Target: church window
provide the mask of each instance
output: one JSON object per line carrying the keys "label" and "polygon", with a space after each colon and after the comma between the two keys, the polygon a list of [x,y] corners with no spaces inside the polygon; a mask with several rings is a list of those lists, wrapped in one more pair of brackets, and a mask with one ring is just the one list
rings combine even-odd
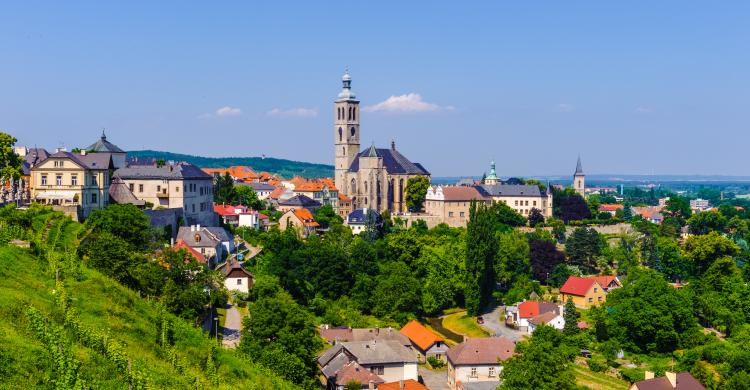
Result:
{"label": "church window", "polygon": [[346,151],[345,147],[342,147],[343,156],[344,155],[346,155]]}
{"label": "church window", "polygon": [[355,128],[353,127],[350,129],[351,137],[354,137],[356,132]]}
{"label": "church window", "polygon": [[369,191],[368,190],[368,184],[367,182],[363,183],[365,184],[365,192]]}
{"label": "church window", "polygon": [[352,118],[352,109],[350,106],[348,109],[348,120],[351,120]]}
{"label": "church window", "polygon": [[353,194],[357,194],[356,183],[355,179],[352,179],[351,182],[350,189]]}
{"label": "church window", "polygon": [[342,141],[343,135],[343,130],[340,126],[338,130],[339,134],[339,141]]}
{"label": "church window", "polygon": [[355,120],[356,122],[356,107],[354,107],[352,111],[352,120]]}

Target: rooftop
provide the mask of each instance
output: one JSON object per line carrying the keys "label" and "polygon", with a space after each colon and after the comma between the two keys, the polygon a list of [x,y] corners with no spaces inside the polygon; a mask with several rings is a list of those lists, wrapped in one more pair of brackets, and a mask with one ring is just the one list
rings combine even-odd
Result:
{"label": "rooftop", "polygon": [[113,175],[126,179],[154,179],[173,180],[196,179],[212,179],[212,176],[206,173],[196,166],[187,162],[180,162],[176,163],[167,163],[160,166],[156,164],[146,165],[136,165],[130,164],[116,170]]}
{"label": "rooftop", "polygon": [[425,352],[436,343],[445,341],[433,332],[415,320],[413,320],[403,326],[400,332],[405,335],[418,347]]}
{"label": "rooftop", "polygon": [[489,338],[470,338],[450,349],[447,353],[448,359],[455,365],[486,364],[484,365],[498,364],[498,359],[502,361],[506,360],[514,354],[515,348],[515,344],[507,338],[501,337],[491,337]]}
{"label": "rooftop", "polygon": [[108,141],[104,132],[103,131],[100,139],[85,149],[89,152],[98,153],[102,152],[117,153],[126,153],[125,151]]}

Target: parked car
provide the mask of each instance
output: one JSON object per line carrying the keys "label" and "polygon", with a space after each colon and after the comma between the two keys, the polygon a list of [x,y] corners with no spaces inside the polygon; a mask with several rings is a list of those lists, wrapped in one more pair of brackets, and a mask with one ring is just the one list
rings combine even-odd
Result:
{"label": "parked car", "polygon": [[476,320],[478,324],[483,324],[484,322],[484,320],[482,316],[478,316]]}

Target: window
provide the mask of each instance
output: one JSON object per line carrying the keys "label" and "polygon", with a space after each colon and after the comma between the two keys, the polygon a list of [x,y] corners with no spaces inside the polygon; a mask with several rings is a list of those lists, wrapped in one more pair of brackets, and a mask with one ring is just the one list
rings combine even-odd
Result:
{"label": "window", "polygon": [[356,107],[354,107],[352,111],[352,119],[355,120],[356,120]]}
{"label": "window", "polygon": [[515,200],[515,204],[513,205],[518,206],[518,200]]}
{"label": "window", "polygon": [[47,175],[41,175],[41,183],[39,183],[43,186],[46,186],[47,184]]}
{"label": "window", "polygon": [[58,186],[62,186],[62,176],[61,174],[57,174],[56,177],[56,185]]}
{"label": "window", "polygon": [[177,186],[175,188],[175,192],[178,193],[179,192],[179,188],[181,187]]}
{"label": "window", "polygon": [[536,206],[537,205],[537,201],[535,201],[537,200],[533,201],[533,206]]}
{"label": "window", "polygon": [[602,296],[599,296],[598,299],[599,302],[602,302],[603,298]]}
{"label": "window", "polygon": [[594,293],[598,292],[598,288],[596,287],[594,287]]}
{"label": "window", "polygon": [[465,212],[460,212],[460,217],[465,217]]}
{"label": "window", "polygon": [[589,303],[593,302],[593,298],[589,297],[588,300]]}
{"label": "window", "polygon": [[143,184],[139,184],[139,192],[142,193],[144,188]]}
{"label": "window", "polygon": [[91,177],[91,184],[93,185],[97,185],[97,178],[96,174],[92,174]]}
{"label": "window", "polygon": [[91,202],[92,204],[96,204],[97,202],[97,195],[96,193],[92,193],[91,196]]}
{"label": "window", "polygon": [[490,377],[494,377],[496,373],[496,371],[495,367],[489,367],[489,371],[488,376]]}
{"label": "window", "polygon": [[134,192],[134,185],[135,184],[131,183],[129,185],[129,190],[132,192]]}
{"label": "window", "polygon": [[76,174],[72,174],[71,177],[71,186],[76,186],[78,185],[77,176]]}
{"label": "window", "polygon": [[525,201],[525,206],[528,206],[529,204],[528,200]]}
{"label": "window", "polygon": [[453,214],[453,212],[449,212],[448,215],[449,217],[453,217],[454,212]]}
{"label": "window", "polygon": [[384,366],[372,366],[371,368],[371,372],[377,375],[383,375],[384,373]]}
{"label": "window", "polygon": [[195,204],[192,204],[192,212],[195,213]]}
{"label": "window", "polygon": [[351,137],[354,137],[355,136],[355,132],[356,132],[354,127],[353,127],[350,129]]}
{"label": "window", "polygon": [[476,367],[472,367],[470,371],[470,377],[475,378],[478,376],[477,373],[477,369]]}
{"label": "window", "polygon": [[239,278],[237,280],[237,285],[241,285],[242,284],[242,280],[243,279]]}
{"label": "window", "polygon": [[161,191],[161,186],[159,185],[157,185],[157,191],[156,189],[157,193]]}
{"label": "window", "polygon": [[343,131],[341,127],[338,128],[339,137],[339,141],[342,141],[343,133]]}

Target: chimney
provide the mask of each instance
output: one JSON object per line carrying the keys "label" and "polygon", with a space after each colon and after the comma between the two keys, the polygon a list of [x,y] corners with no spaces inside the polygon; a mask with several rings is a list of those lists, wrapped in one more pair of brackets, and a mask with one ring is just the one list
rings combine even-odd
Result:
{"label": "chimney", "polygon": [[402,379],[403,380],[399,380],[399,388],[402,389],[404,388],[404,380]]}
{"label": "chimney", "polygon": [[645,371],[645,378],[643,379],[647,380],[654,379],[654,372],[650,371]]}
{"label": "chimney", "polygon": [[371,379],[368,384],[368,390],[375,390],[375,385],[373,381]]}
{"label": "chimney", "polygon": [[84,149],[81,149],[80,151],[80,155],[85,156],[87,153],[88,152]]}
{"label": "chimney", "polygon": [[201,230],[201,226],[202,225],[198,224],[196,226],[196,231],[200,231]]}
{"label": "chimney", "polygon": [[195,232],[195,225],[190,225],[191,232]]}
{"label": "chimney", "polygon": [[677,386],[677,380],[676,373],[672,372],[666,372],[666,377],[668,381],[669,381],[672,388],[676,388]]}

